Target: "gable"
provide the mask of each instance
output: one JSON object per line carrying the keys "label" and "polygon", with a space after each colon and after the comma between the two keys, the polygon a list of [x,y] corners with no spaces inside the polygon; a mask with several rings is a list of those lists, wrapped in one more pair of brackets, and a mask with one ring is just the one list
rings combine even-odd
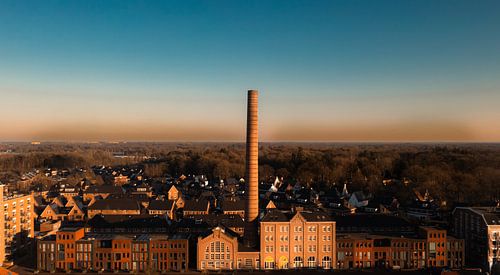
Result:
{"label": "gable", "polygon": [[50,205],[47,205],[40,215],[40,217],[46,217],[58,214],[54,211],[54,210],[52,206],[52,204],[48,204]]}
{"label": "gable", "polygon": [[72,215],[79,214],[83,214],[83,212],[78,206],[74,205],[70,211],[69,214]]}
{"label": "gable", "polygon": [[219,227],[217,227],[213,229],[211,234],[204,238],[203,237],[203,241],[207,241],[220,240],[226,241],[231,243],[235,241],[236,239],[236,238],[230,235],[229,235],[225,232]]}
{"label": "gable", "polygon": [[297,212],[292,218],[290,221],[290,223],[305,223],[306,221],[304,217],[302,216],[301,212]]}
{"label": "gable", "polygon": [[276,207],[276,206],[272,200],[270,200],[266,206],[266,209],[275,209]]}

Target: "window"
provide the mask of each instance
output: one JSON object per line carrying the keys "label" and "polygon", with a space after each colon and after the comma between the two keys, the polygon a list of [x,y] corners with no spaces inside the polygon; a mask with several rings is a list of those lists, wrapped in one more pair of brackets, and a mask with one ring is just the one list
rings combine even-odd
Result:
{"label": "window", "polygon": [[330,269],[331,267],[331,258],[329,256],[325,256],[324,258],[323,256],[322,263],[322,267],[325,269]]}
{"label": "window", "polygon": [[316,264],[315,258],[316,257],[312,256],[308,258],[308,267],[310,268],[314,268]]}
{"label": "window", "polygon": [[303,262],[301,257],[300,256],[296,256],[294,259],[294,266],[295,268],[299,268],[303,266]]}
{"label": "window", "polygon": [[268,269],[274,269],[275,263],[274,264],[274,259],[269,257],[265,259],[265,267],[263,268]]}

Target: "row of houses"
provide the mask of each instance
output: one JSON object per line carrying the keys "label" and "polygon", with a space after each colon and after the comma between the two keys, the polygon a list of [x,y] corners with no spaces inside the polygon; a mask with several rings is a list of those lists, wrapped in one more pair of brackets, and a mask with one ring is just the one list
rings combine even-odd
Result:
{"label": "row of houses", "polygon": [[[252,248],[245,245],[241,234],[223,225],[209,225],[198,231],[196,227],[185,227],[181,230],[182,225],[172,223],[159,217],[139,216],[132,218],[125,216],[95,216],[86,225],[76,228],[67,227],[59,229],[56,233],[40,239],[37,244],[38,270],[43,271],[63,270],[68,271],[82,270],[131,271],[143,272],[148,271],[164,271],[193,269],[208,270],[261,269],[267,270],[307,268],[314,269],[358,269],[380,267],[418,269],[434,267],[460,268],[464,266],[465,249],[464,240],[448,236],[446,230],[430,227],[421,227],[416,231],[404,229],[406,224],[395,225],[403,229],[398,237],[382,227],[375,231],[368,232],[366,225],[361,224],[355,228],[351,225],[346,226],[345,222],[349,217],[339,220],[341,231],[337,230],[337,221],[329,215],[321,211],[309,211],[305,210],[287,211],[268,209],[263,214],[259,227],[260,237],[260,247]],[[174,241],[184,243],[181,245],[172,245]],[[345,231],[348,226],[353,234]],[[379,221],[386,221],[383,215]],[[358,223],[363,220],[356,216]]]}
{"label": "row of houses", "polygon": [[187,237],[181,234],[168,235],[164,234],[107,234],[85,233],[84,228],[73,228],[67,227],[60,230],[55,234],[47,236],[37,241],[37,269],[43,271],[65,270],[70,271],[86,271],[91,270],[98,271],[105,270],[146,272],[165,271],[180,271],[188,269],[189,259],[189,245]]}

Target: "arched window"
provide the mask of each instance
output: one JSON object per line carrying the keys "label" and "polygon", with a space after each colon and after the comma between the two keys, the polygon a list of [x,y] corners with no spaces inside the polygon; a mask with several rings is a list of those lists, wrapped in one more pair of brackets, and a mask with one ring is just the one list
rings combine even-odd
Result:
{"label": "arched window", "polygon": [[278,267],[280,269],[287,269],[288,267],[288,258],[284,256],[282,256],[282,258],[281,256],[279,260]]}
{"label": "arched window", "polygon": [[301,257],[300,256],[296,256],[294,259],[294,267],[297,268],[301,268],[303,265],[303,261]]}
{"label": "arched window", "polygon": [[325,269],[330,269],[331,267],[331,258],[329,256],[325,256],[324,258],[323,256],[322,263],[322,267]]}
{"label": "arched window", "polygon": [[314,256],[312,256],[308,258],[308,266],[309,268],[313,268],[316,267],[316,261]]}

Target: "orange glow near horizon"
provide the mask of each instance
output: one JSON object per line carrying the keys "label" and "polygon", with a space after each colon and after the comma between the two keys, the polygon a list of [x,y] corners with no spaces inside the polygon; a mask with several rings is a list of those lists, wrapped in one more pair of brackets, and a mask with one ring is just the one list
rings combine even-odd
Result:
{"label": "orange glow near horizon", "polygon": [[[101,98],[88,97],[83,93],[78,93],[74,96],[53,94],[48,96],[40,93],[17,92],[3,94],[0,104],[0,141],[157,141],[243,141],[245,134],[245,89],[226,98],[216,95],[191,93],[187,95],[177,94],[155,98],[141,97],[139,93],[134,93],[133,97]],[[483,93],[482,97],[474,95],[430,95],[425,97],[397,96],[375,98],[339,97],[334,96],[319,98],[310,97],[306,94],[289,98],[280,96],[284,91],[268,91],[261,89],[261,107],[259,111],[261,125],[260,140],[267,141],[441,141],[500,142],[500,112],[496,107],[498,96],[493,92]]]}
{"label": "orange glow near horizon", "polygon": [[[464,124],[456,124],[448,122],[414,122],[395,124],[364,125],[360,123],[353,125],[337,125],[333,122],[328,124],[298,124],[291,122],[287,124],[275,125],[269,122],[262,125],[261,137],[262,141],[410,141],[462,141],[495,142],[500,140],[500,128],[493,129],[486,125],[480,125],[475,127]],[[3,127],[0,130],[1,141],[29,141],[33,140],[48,141],[182,141],[244,141],[245,125],[196,125],[192,128],[188,125],[164,124],[115,124],[111,123],[86,124],[80,123],[61,125],[56,124],[36,125],[25,125],[2,123]]]}

